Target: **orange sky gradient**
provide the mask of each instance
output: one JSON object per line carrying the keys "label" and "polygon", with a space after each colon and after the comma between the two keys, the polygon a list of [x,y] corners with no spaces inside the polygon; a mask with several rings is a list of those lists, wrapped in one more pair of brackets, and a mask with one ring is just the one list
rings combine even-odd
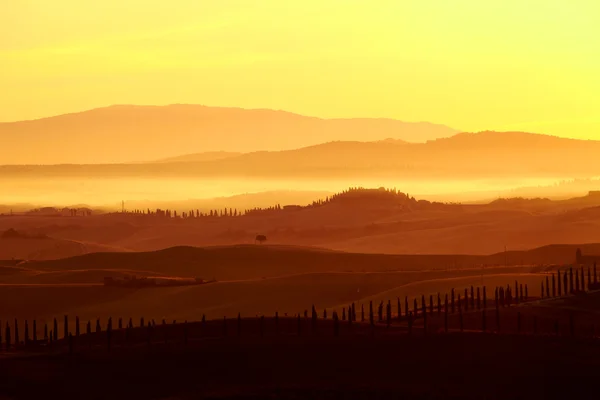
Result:
{"label": "orange sky gradient", "polygon": [[595,0],[457,0],[389,1],[315,0],[293,1],[105,0],[98,2],[75,0],[21,0],[4,3],[0,15],[0,121],[31,119],[115,104],[157,104],[182,103],[280,109],[322,117],[386,117],[409,121],[431,121],[467,131],[491,130],[523,130],[577,138],[600,139],[600,75],[600,3]]}

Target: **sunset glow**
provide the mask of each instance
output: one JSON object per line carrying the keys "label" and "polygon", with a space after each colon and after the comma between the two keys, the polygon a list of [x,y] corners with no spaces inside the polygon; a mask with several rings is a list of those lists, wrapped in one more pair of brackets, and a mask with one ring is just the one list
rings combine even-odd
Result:
{"label": "sunset glow", "polygon": [[386,0],[362,1],[335,0],[269,1],[127,0],[105,0],[101,2],[67,0],[23,0],[4,3],[0,15],[0,121],[31,119],[115,104],[162,104],[181,103],[279,109],[321,117],[386,117],[409,121],[431,121],[467,131],[492,130],[519,130],[579,138],[600,139],[599,91],[600,49],[600,3],[593,0],[550,1],[544,0],[519,1],[439,0],[409,1]]}

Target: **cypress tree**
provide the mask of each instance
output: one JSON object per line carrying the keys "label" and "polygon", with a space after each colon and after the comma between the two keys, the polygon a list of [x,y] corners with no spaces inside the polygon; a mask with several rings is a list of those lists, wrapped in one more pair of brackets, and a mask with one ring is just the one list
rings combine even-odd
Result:
{"label": "cypress tree", "polygon": [[[53,331],[55,335],[56,333],[57,331],[58,333],[58,327],[57,320],[58,319],[54,318],[53,325]],[[56,340],[55,338],[54,340]]]}
{"label": "cypress tree", "polygon": [[[111,346],[112,328],[112,324],[110,316],[106,331],[107,345],[107,352],[110,352],[111,350]],[[71,334],[69,332],[69,340],[73,339],[72,338]]]}
{"label": "cypress tree", "polygon": [[128,323],[128,327],[130,328],[133,328],[133,322],[131,316]]}
{"label": "cypress tree", "polygon": [[[119,317],[118,322],[118,329],[121,330],[123,328],[122,323],[122,319],[123,318]],[[78,317],[76,317],[76,321],[78,321]]]}
{"label": "cypress tree", "polygon": [[325,308],[323,311],[323,319],[327,319],[327,311]]}
{"label": "cypress tree", "polygon": [[445,298],[444,317],[444,325],[445,333],[448,333],[448,295],[446,292]]}
{"label": "cypress tree", "polygon": [[444,309],[447,314],[449,310],[448,294],[446,292],[444,300]]}
{"label": "cypress tree", "polygon": [[546,276],[545,278],[546,282],[546,298],[549,298],[550,296],[550,290],[549,279],[547,275]]}
{"label": "cypress tree", "polygon": [[334,325],[333,323],[334,329],[334,336],[336,336],[336,338],[339,334],[339,324],[337,312],[334,311],[333,313],[333,317]]}
{"label": "cypress tree", "polygon": [[422,306],[423,322],[423,332],[425,336],[427,333],[427,317],[426,306],[423,302]]}
{"label": "cypress tree", "polygon": [[401,319],[401,303],[399,297],[397,297],[397,301],[398,317],[398,321],[402,320]]}
{"label": "cypress tree", "polygon": [[11,331],[8,322],[6,323],[5,334],[5,342],[6,346],[5,346],[7,351],[10,349],[11,345],[11,339],[12,341],[11,335]]}
{"label": "cypress tree", "polygon": [[525,286],[525,300],[528,300],[528,287],[526,283]]}
{"label": "cypress tree", "polygon": [[544,298],[544,283],[542,280],[541,285],[541,298]]}
{"label": "cypress tree", "polygon": [[461,298],[460,293],[457,298],[457,307],[459,312],[461,312],[462,307],[461,306]]}
{"label": "cypress tree", "polygon": [[464,294],[464,306],[465,310],[468,310],[469,308],[469,302],[468,291],[465,287]]}
{"label": "cypress tree", "polygon": [[89,336],[92,332],[91,325],[91,321],[88,321],[87,323],[86,332]]}
{"label": "cypress tree", "polygon": [[100,333],[101,332],[101,328],[100,319],[98,318],[96,322],[96,333]]}
{"label": "cypress tree", "polygon": [[405,316],[408,316],[409,308],[408,298],[409,297],[405,296]]}
{"label": "cypress tree", "polygon": [[573,271],[572,266],[569,270],[569,293],[574,293],[574,286]]}
{"label": "cypress tree", "polygon": [[484,309],[487,308],[487,297],[486,286],[483,286],[483,307]]}
{"label": "cypress tree", "polygon": [[383,322],[383,301],[381,301],[378,307],[378,322]]}
{"label": "cypress tree", "polygon": [[342,320],[345,321],[346,319],[346,317],[345,308],[342,308]]}
{"label": "cypress tree", "polygon": [[79,338],[80,334],[80,321],[78,316],[76,316],[75,323],[75,334],[76,338]]}
{"label": "cypress tree", "polygon": [[18,346],[20,344],[19,331],[18,326],[18,322],[16,318],[15,320],[14,336],[14,340],[15,346]]}
{"label": "cypress tree", "polygon": [[561,275],[562,277],[560,270],[558,270],[557,273],[557,280],[558,278],[557,287],[557,291],[558,297],[560,297],[562,296],[562,292]]}
{"label": "cypress tree", "polygon": [[386,307],[386,311],[387,327],[389,328],[391,324],[392,313],[391,310],[391,302],[389,299]]}
{"label": "cypress tree", "polygon": [[370,301],[369,310],[369,315],[370,325],[373,326],[374,326],[374,321],[373,306],[372,301]]}
{"label": "cypress tree", "polygon": [[141,328],[145,327],[144,319],[142,316],[140,319],[140,327],[143,327]]}
{"label": "cypress tree", "polygon": [[480,310],[481,308],[481,302],[480,291],[480,287],[477,287],[477,297],[476,301],[477,309]]}

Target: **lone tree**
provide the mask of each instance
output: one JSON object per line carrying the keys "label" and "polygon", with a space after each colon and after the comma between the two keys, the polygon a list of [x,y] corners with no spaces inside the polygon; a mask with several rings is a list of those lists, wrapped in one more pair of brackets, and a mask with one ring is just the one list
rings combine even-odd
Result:
{"label": "lone tree", "polygon": [[255,244],[257,241],[260,245],[261,244],[266,241],[267,241],[267,237],[264,235],[257,235],[255,238]]}

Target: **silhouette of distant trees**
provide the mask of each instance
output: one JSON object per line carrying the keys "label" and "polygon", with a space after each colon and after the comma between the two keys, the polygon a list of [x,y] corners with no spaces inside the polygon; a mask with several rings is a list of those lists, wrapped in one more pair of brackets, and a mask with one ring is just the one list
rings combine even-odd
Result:
{"label": "silhouette of distant trees", "polygon": [[[424,200],[417,200],[409,195],[401,192],[396,189],[389,189],[385,188],[371,189],[360,187],[352,187],[348,189],[315,201],[305,206],[276,204],[269,207],[258,207],[242,210],[231,207],[225,207],[221,209],[211,209],[207,211],[193,210],[180,210],[155,208],[155,210],[147,209],[140,209],[126,210],[124,206],[116,214],[129,216],[169,218],[183,220],[196,219],[232,218],[252,216],[259,216],[283,212],[291,212],[336,204],[347,205],[366,206],[373,205],[394,208],[402,210],[411,210],[441,204]],[[65,216],[92,216],[92,210],[85,208],[74,209],[70,208],[56,209],[58,208],[48,208],[32,210],[28,213],[52,213]]]}

